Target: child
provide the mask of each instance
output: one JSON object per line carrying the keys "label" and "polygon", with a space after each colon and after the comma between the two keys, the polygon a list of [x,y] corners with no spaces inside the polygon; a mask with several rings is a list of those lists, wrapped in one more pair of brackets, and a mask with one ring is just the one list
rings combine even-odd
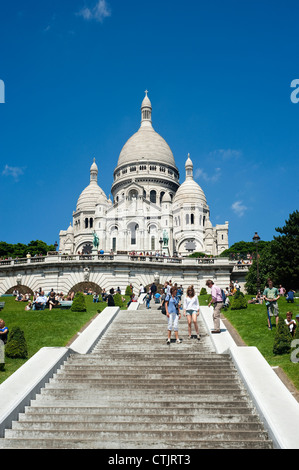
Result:
{"label": "child", "polygon": [[292,313],[293,312],[289,311],[286,313],[286,317],[285,322],[287,325],[292,336],[294,336],[296,328],[296,323],[293,319],[292,321]]}
{"label": "child", "polygon": [[151,298],[151,294],[149,293],[147,293],[145,297],[146,304],[146,308],[148,309],[151,308],[150,305]]}

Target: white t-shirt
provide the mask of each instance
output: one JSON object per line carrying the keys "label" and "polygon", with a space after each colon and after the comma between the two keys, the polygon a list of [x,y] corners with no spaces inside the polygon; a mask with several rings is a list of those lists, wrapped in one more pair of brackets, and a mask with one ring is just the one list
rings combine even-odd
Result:
{"label": "white t-shirt", "polygon": [[199,304],[197,296],[191,297],[193,298],[186,296],[184,299],[184,304],[183,309],[186,310],[191,310],[198,311],[199,309]]}

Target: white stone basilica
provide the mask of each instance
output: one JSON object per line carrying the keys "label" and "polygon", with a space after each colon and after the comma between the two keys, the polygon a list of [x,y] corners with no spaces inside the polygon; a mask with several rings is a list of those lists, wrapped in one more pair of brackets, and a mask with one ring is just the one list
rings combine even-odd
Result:
{"label": "white stone basilica", "polygon": [[98,185],[98,168],[94,160],[90,170],[90,183],[82,192],[78,199],[76,209],[73,213],[73,222],[66,231],[60,230],[59,252],[67,254],[90,253],[94,250],[108,252],[118,252],[155,253],[163,251],[165,255],[185,255],[191,252],[201,252],[211,255],[218,255],[228,247],[228,222],[213,227],[210,220],[210,213],[204,192],[193,178],[193,164],[189,155],[185,164],[186,179],[180,186],[179,175],[172,152],[166,141],[152,128],[152,106],[146,92],[141,108],[141,124],[139,129],[126,143],[122,149],[113,176],[114,180],[111,189],[113,202]]}

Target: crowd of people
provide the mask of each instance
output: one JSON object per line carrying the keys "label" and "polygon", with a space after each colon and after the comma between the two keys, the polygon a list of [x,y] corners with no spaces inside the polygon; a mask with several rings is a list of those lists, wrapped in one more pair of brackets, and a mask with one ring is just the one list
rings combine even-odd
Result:
{"label": "crowd of people", "polygon": [[153,282],[147,293],[145,288],[141,283],[139,290],[139,296],[144,294],[144,301],[146,305],[146,309],[150,309],[150,303],[153,298],[155,304],[161,304],[158,308],[160,310],[165,314],[168,320],[167,323],[167,344],[171,344],[171,336],[173,331],[174,333],[176,343],[180,344],[181,340],[179,337],[179,321],[181,318],[181,310],[183,310],[183,315],[187,317],[188,327],[188,336],[191,340],[192,323],[196,333],[196,338],[200,340],[199,330],[197,322],[197,317],[199,314],[199,302],[194,290],[193,286],[188,287],[183,303],[182,300],[184,290],[182,285],[178,286],[177,283],[172,284],[172,280],[170,280],[165,282],[163,287],[159,289],[155,282]]}
{"label": "crowd of people", "polygon": [[[130,284],[130,296],[127,307],[133,302],[137,302],[142,294],[146,309],[151,309],[150,305],[152,300],[159,305],[158,309],[167,316],[168,321],[167,330],[167,344],[170,344],[172,332],[174,332],[176,342],[180,343],[178,328],[181,312],[186,316],[188,325],[188,338],[192,338],[191,334],[193,325],[197,339],[200,340],[197,318],[200,311],[198,298],[192,285],[187,288],[186,293],[182,302],[184,288],[169,280],[165,282],[163,287],[158,287],[154,281],[147,290],[141,283],[137,294]],[[278,326],[279,313],[278,302],[279,297],[285,297],[287,302],[293,303],[295,291],[291,289],[287,292],[285,288],[281,285],[277,288],[273,286],[273,281],[269,278],[263,293],[259,290],[256,296],[251,299],[249,303],[261,304],[265,302],[267,313],[268,328],[272,329],[271,317],[275,316],[275,322]],[[33,293],[33,300],[29,292],[23,294],[14,289],[15,302],[26,302],[25,310],[43,310],[47,307],[51,310],[63,300],[73,300],[75,293],[71,291],[66,296],[61,293],[55,293],[53,289],[46,294],[41,288]],[[207,306],[213,306],[213,317],[214,329],[210,332],[213,334],[220,333],[220,313],[222,308],[230,306],[230,299],[240,288],[238,281],[231,281],[229,287],[222,289],[211,280],[207,280],[205,285],[211,289],[211,300]],[[118,286],[116,289],[111,288],[108,293],[104,287],[100,294],[89,289],[84,290],[84,295],[93,295],[93,302],[104,301],[109,306],[115,306],[114,297],[116,293],[121,294],[121,290]],[[299,322],[299,314],[294,321],[292,312],[288,310],[285,321],[293,337]],[[3,320],[0,320],[0,338],[7,337],[7,330]],[[122,300],[124,303],[126,298],[122,296]]]}
{"label": "crowd of people", "polygon": [[29,293],[20,293],[17,289],[12,292],[15,297],[15,301],[20,302],[26,302],[25,310],[44,310],[47,306],[51,310],[55,307],[59,305],[61,301],[72,301],[74,297],[75,293],[71,291],[69,294],[65,295],[62,292],[56,293],[53,288],[47,295],[41,287],[39,290],[34,292],[33,296]]}

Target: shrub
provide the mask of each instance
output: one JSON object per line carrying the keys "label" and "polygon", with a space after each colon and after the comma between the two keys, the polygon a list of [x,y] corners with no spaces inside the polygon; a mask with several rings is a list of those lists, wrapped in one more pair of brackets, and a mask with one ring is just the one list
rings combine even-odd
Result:
{"label": "shrub", "polygon": [[279,355],[289,353],[291,349],[291,345],[292,337],[289,331],[289,329],[284,320],[281,316],[279,319],[275,336],[273,348],[273,352],[275,355]]}
{"label": "shrub", "polygon": [[239,291],[237,291],[232,297],[230,300],[230,304],[231,310],[236,310],[245,309],[248,307],[246,299],[243,293]]}
{"label": "shrub", "polygon": [[77,292],[75,295],[72,306],[71,307],[71,311],[76,312],[86,312],[86,306],[84,294],[81,292]]}
{"label": "shrub", "polygon": [[126,288],[125,295],[130,295],[128,296],[132,295],[132,290],[129,284]]}
{"label": "shrub", "polygon": [[7,357],[14,358],[27,358],[28,356],[27,344],[25,339],[24,332],[18,327],[13,327],[9,335],[5,349],[5,354]]}
{"label": "shrub", "polygon": [[201,288],[200,295],[206,295],[207,293],[207,292],[206,288],[202,287],[204,288]]}
{"label": "shrub", "polygon": [[123,305],[122,297],[121,294],[117,293],[113,296],[115,305],[116,306],[122,307]]}
{"label": "shrub", "polygon": [[201,252],[193,252],[193,253],[188,255],[188,257],[195,258],[203,258],[207,255],[205,253]]}

